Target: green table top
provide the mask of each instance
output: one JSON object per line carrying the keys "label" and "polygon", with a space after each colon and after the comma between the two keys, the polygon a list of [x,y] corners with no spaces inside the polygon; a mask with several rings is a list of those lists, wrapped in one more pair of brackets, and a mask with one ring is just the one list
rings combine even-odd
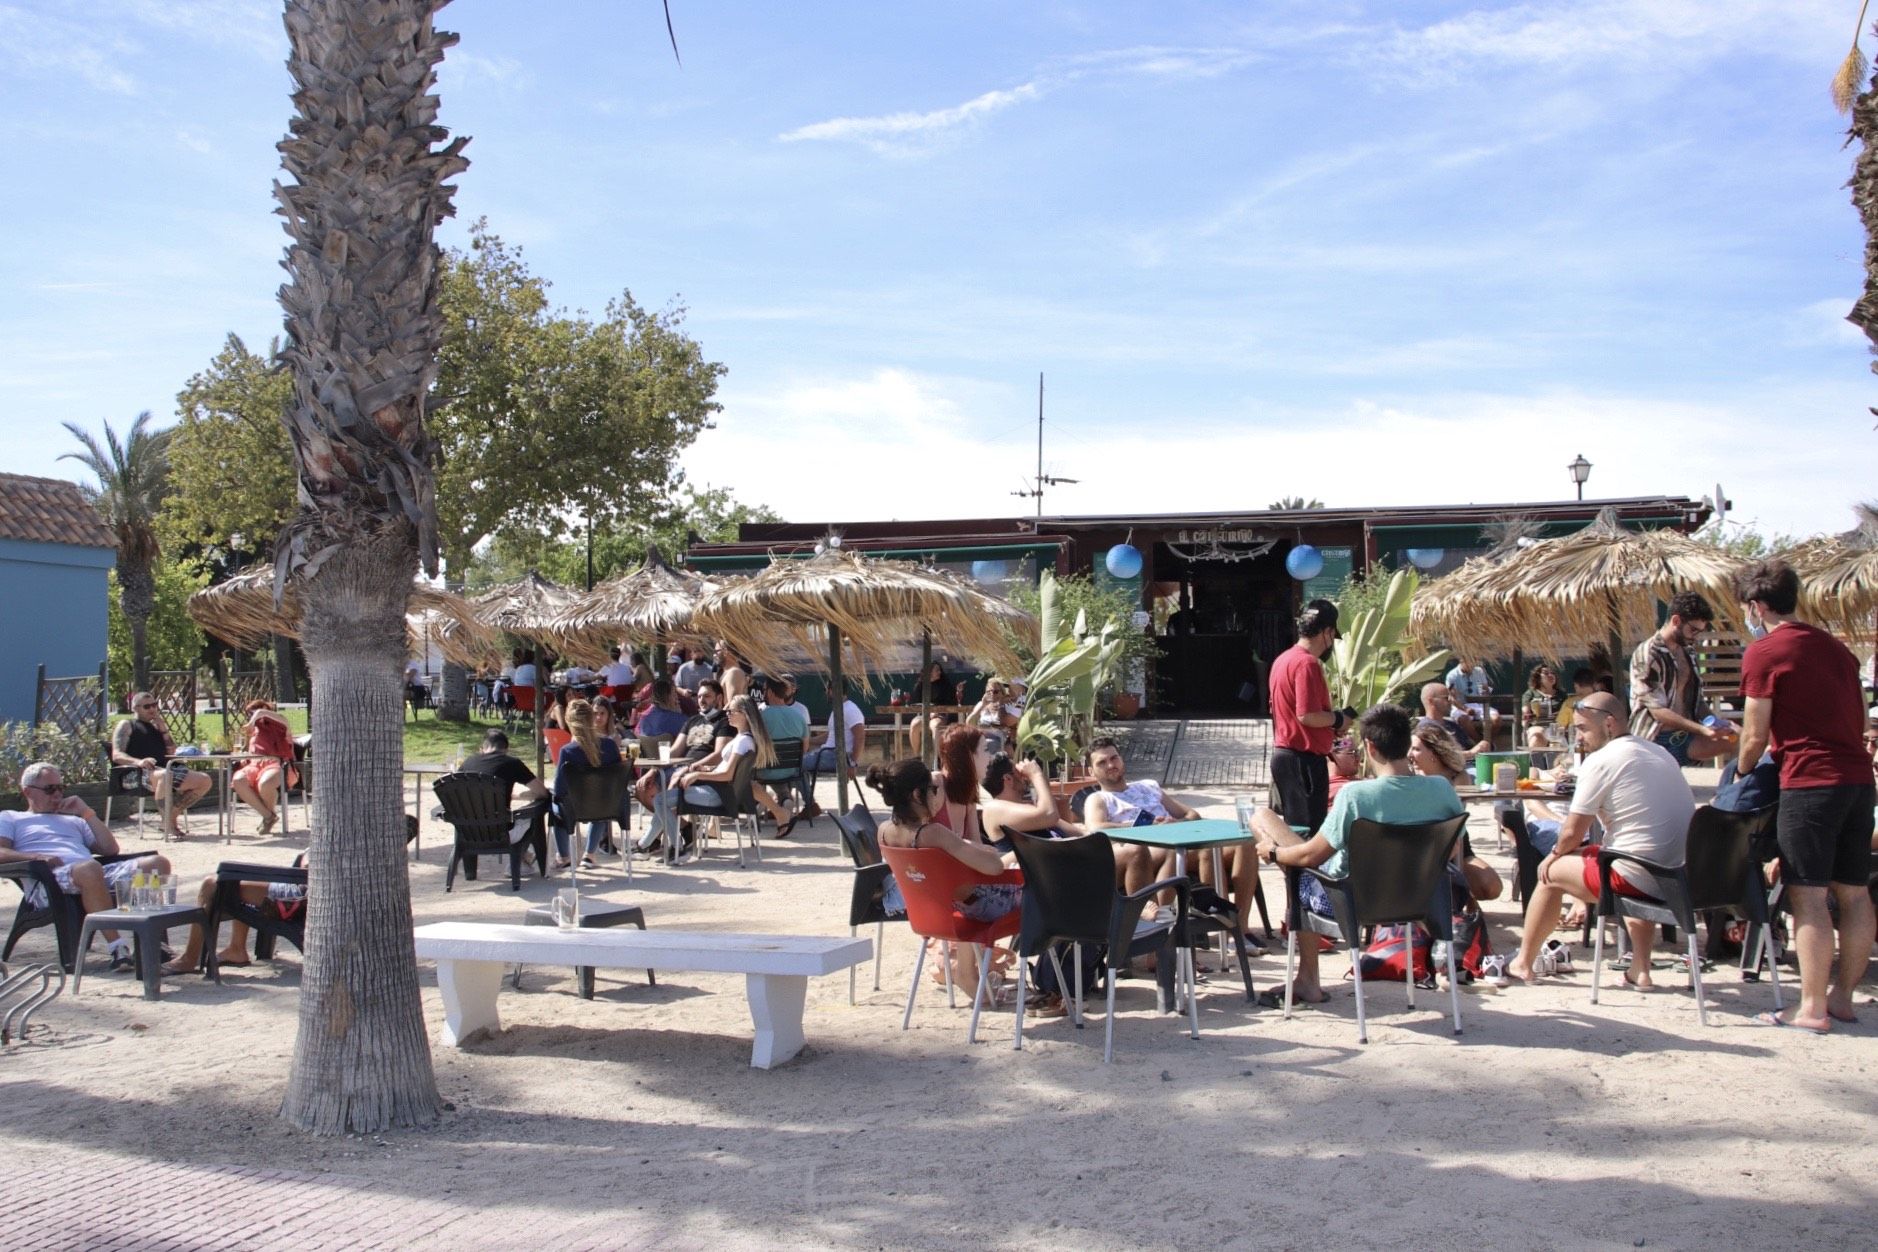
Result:
{"label": "green table top", "polygon": [[1202,849],[1250,842],[1253,837],[1235,819],[1196,819],[1152,825],[1104,829],[1104,833],[1113,841],[1182,850]]}

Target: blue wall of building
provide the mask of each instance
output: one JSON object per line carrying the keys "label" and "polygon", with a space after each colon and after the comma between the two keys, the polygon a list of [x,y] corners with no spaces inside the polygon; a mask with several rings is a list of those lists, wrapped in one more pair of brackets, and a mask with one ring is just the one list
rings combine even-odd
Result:
{"label": "blue wall of building", "polygon": [[71,676],[95,673],[107,656],[107,575],[116,560],[112,549],[0,539],[0,721],[29,721],[33,716],[37,665],[45,664],[49,676]]}

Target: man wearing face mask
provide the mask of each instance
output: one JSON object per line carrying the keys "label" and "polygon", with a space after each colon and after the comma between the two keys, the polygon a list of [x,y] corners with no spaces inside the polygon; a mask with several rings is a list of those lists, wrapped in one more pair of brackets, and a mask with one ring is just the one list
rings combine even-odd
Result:
{"label": "man wearing face mask", "polygon": [[1276,808],[1290,827],[1313,835],[1321,826],[1329,808],[1329,754],[1337,732],[1355,717],[1354,711],[1333,708],[1320,658],[1327,653],[1339,634],[1337,606],[1322,599],[1311,601],[1297,620],[1297,643],[1274,660],[1269,675],[1274,745],[1271,757],[1272,790]]}
{"label": "man wearing face mask", "polygon": [[1715,712],[1702,690],[1689,650],[1712,626],[1715,614],[1706,599],[1697,592],[1681,592],[1672,599],[1668,619],[1660,629],[1637,646],[1630,660],[1630,680],[1633,711],[1629,729],[1634,736],[1657,743],[1669,751],[1680,766],[1709,762],[1734,750],[1733,733],[1726,727],[1705,725],[1701,719]]}

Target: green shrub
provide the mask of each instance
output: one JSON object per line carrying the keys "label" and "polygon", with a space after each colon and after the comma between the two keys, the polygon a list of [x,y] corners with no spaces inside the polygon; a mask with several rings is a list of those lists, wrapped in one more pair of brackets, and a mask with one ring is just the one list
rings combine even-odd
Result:
{"label": "green shrub", "polygon": [[13,794],[18,790],[20,773],[31,763],[45,761],[57,766],[68,784],[104,783],[106,775],[100,734],[89,728],[77,735],[68,734],[52,723],[43,723],[36,728],[27,722],[0,722],[0,793]]}

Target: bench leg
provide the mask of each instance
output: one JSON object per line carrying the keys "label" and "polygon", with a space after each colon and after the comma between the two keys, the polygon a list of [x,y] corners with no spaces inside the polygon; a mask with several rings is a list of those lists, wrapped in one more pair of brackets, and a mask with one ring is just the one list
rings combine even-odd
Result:
{"label": "bench leg", "polygon": [[796,1055],[804,1044],[803,1020],[807,982],[806,976],[747,974],[746,979],[748,1001],[755,1029],[752,1067],[768,1069],[787,1061]]}
{"label": "bench leg", "polygon": [[497,999],[501,984],[504,964],[497,962],[440,959],[437,963],[438,982],[445,1012],[445,1021],[441,1037],[443,1046],[458,1047],[479,1032],[493,1033],[500,1029]]}

